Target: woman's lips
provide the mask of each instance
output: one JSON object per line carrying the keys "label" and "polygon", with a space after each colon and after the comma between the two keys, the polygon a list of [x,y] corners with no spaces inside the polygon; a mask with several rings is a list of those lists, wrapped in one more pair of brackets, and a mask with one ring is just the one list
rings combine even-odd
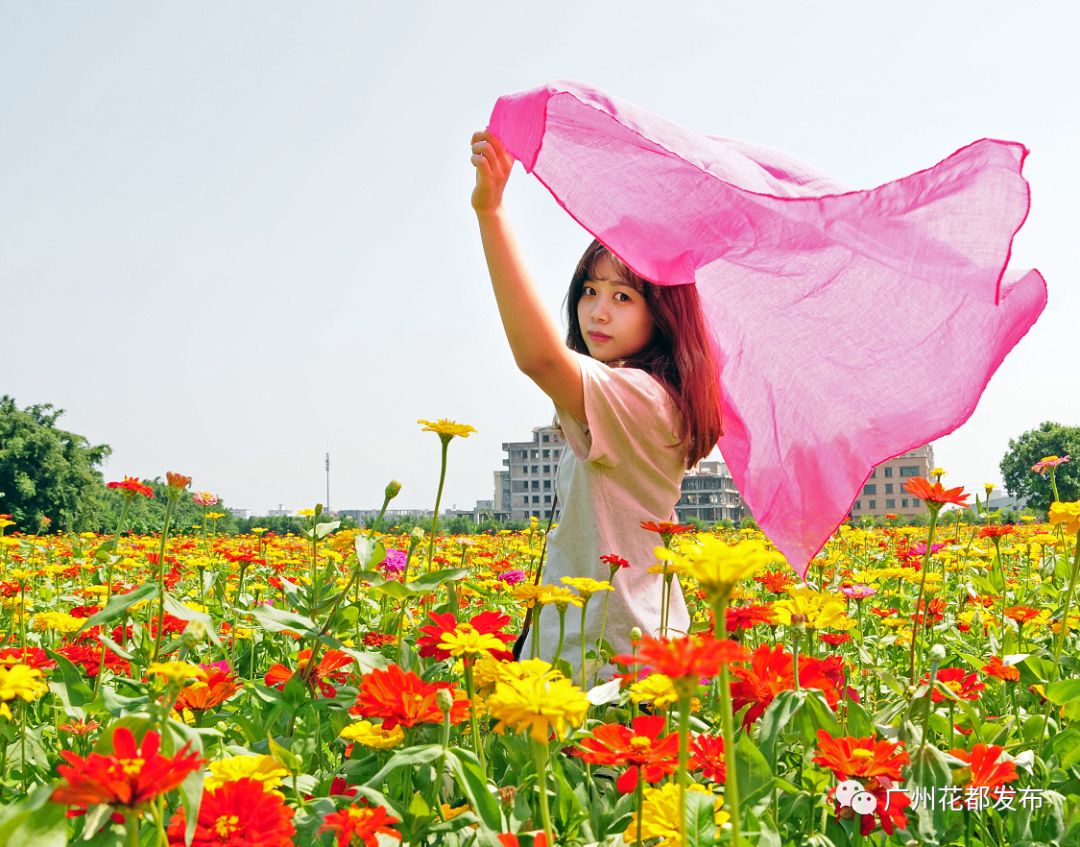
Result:
{"label": "woman's lips", "polygon": [[610,339],[612,337],[602,333],[594,332],[589,332],[588,335],[592,340],[597,341],[605,341]]}

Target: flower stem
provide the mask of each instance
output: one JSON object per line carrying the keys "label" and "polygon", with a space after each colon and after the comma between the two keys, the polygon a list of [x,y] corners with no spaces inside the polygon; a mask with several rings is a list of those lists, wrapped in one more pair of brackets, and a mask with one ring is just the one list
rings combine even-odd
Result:
{"label": "flower stem", "polygon": [[472,662],[472,657],[466,656],[463,661],[466,691],[470,706],[470,723],[473,746],[479,762],[482,772],[486,773],[487,766],[483,746],[481,740],[474,702],[474,684]]}
{"label": "flower stem", "polygon": [[580,637],[581,653],[581,686],[583,691],[588,691],[586,668],[587,661],[586,656],[586,615],[588,603],[588,599],[585,599],[582,605],[581,616],[581,633]]}
{"label": "flower stem", "polygon": [[[915,609],[915,617],[918,622],[919,609],[925,596],[926,577],[930,559],[934,534],[937,522],[939,509],[931,508],[927,542],[923,558],[920,589]],[[920,627],[916,624],[913,628],[910,658],[910,685],[914,686],[916,677],[916,654]]]}
{"label": "flower stem", "polygon": [[538,790],[539,794],[542,825],[549,845],[556,845],[551,822],[547,791],[547,763],[548,751],[547,742],[538,742],[531,738],[530,742],[533,748]]}
{"label": "flower stem", "polygon": [[[1069,584],[1066,591],[1065,603],[1060,627],[1055,645],[1054,655],[1052,665],[1052,674],[1054,678],[1048,682],[1056,681],[1060,674],[1060,658],[1069,623],[1069,615],[1078,577],[1080,573],[1080,530],[1078,530],[1074,541],[1073,565]],[[1052,704],[1048,699],[1044,711],[1042,730],[1040,734],[1040,747],[1047,731]]]}
{"label": "flower stem", "polygon": [[165,593],[164,576],[166,543],[169,530],[176,503],[176,497],[168,496],[166,510],[160,546],[157,574],[158,594],[157,629],[150,662],[156,661],[160,650],[164,626],[164,609]]}
{"label": "flower stem", "polygon": [[440,436],[441,442],[441,467],[434,512],[432,521],[428,555],[428,573],[432,570],[433,555],[439,518],[439,513],[447,466],[447,454],[450,437]]}

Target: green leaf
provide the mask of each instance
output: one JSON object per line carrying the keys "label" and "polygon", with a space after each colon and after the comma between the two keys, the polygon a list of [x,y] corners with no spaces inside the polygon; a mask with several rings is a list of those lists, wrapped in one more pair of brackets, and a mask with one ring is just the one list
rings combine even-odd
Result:
{"label": "green leaf", "polygon": [[119,619],[131,606],[158,595],[158,583],[152,582],[143,584],[127,594],[114,595],[103,609],[87,618],[78,632],[82,632],[92,627],[101,625]]}
{"label": "green leaf", "polygon": [[410,747],[396,753],[390,758],[380,771],[368,781],[368,785],[380,786],[389,774],[400,767],[414,767],[418,765],[431,763],[440,757],[443,753],[443,746],[435,744]]}
{"label": "green leaf", "polygon": [[64,704],[66,713],[74,717],[81,718],[85,716],[84,706],[93,700],[93,692],[84,679],[82,673],[66,657],[51,650],[46,649],[46,653],[57,665],[61,678],[61,682],[53,679],[49,682],[50,689],[59,696]]}
{"label": "green leaf", "polygon": [[301,758],[287,748],[275,741],[273,737],[268,733],[267,738],[270,755],[287,770],[292,774],[300,773],[303,769],[303,763]]}
{"label": "green leaf", "polygon": [[770,766],[775,770],[777,759],[777,745],[779,737],[784,731],[789,730],[792,719],[802,707],[805,699],[803,691],[784,690],[778,693],[761,717],[759,741],[761,750]]}
{"label": "green leaf", "polygon": [[368,536],[358,536],[353,540],[359,566],[362,571],[371,570],[385,559],[386,553],[383,543]]}
{"label": "green leaf", "polygon": [[216,645],[220,646],[221,642],[216,632],[212,619],[208,614],[194,610],[176,600],[172,595],[166,593],[164,603],[166,611],[178,618],[188,621],[198,621],[205,627],[208,638]]}
{"label": "green leaf", "polygon": [[447,763],[460,788],[484,826],[496,833],[503,832],[503,822],[500,804],[491,791],[485,775],[479,766],[478,762],[470,752],[462,750],[454,750],[447,758]]}
{"label": "green leaf", "polygon": [[740,804],[750,808],[760,807],[757,811],[762,811],[768,807],[773,781],[773,773],[768,762],[763,754],[746,733],[742,733],[736,742],[736,778],[738,782]]}
{"label": "green leaf", "polygon": [[689,847],[705,847],[716,842],[718,830],[715,820],[715,797],[711,792],[693,791],[688,790],[685,794],[685,804],[684,815],[685,837],[682,842]]}
{"label": "green leaf", "polygon": [[1049,684],[1046,688],[1046,698],[1057,705],[1064,705],[1080,698],[1080,679],[1067,679]]}
{"label": "green leaf", "polygon": [[336,521],[320,523],[315,526],[315,535],[317,539],[321,540],[331,533],[338,529],[341,525],[341,520]]}
{"label": "green leaf", "polygon": [[48,802],[53,786],[40,786],[33,793],[14,804],[0,808],[0,844],[22,847],[62,847],[67,844],[67,819],[65,806]]}
{"label": "green leaf", "polygon": [[470,571],[464,568],[450,568],[431,572],[408,584],[409,589],[415,594],[433,592],[446,582],[459,581],[469,575]]}
{"label": "green leaf", "polygon": [[319,628],[310,618],[296,613],[268,606],[260,605],[250,610],[250,614],[254,617],[261,627],[271,632],[291,631],[310,637],[315,637],[319,635]]}

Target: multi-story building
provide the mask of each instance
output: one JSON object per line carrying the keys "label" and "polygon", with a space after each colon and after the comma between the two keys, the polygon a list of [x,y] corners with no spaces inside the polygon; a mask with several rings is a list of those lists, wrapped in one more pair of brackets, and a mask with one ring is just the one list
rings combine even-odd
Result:
{"label": "multi-story building", "polygon": [[681,485],[682,494],[675,508],[680,521],[686,521],[692,518],[708,523],[714,523],[725,519],[737,522],[749,514],[725,462],[703,460],[686,474]]}
{"label": "multi-story building", "polygon": [[912,477],[930,478],[930,470],[935,467],[932,444],[927,444],[888,460],[875,467],[851,509],[850,516],[854,519],[867,515],[881,516],[894,513],[899,516],[913,516],[926,511],[922,501],[909,494],[902,486]]}
{"label": "multi-story building", "polygon": [[554,426],[534,427],[532,440],[528,441],[503,443],[502,448],[507,454],[503,461],[506,470],[496,472],[495,502],[501,507],[506,504],[509,520],[527,520],[531,517],[546,519],[552,507],[557,469],[563,450],[568,448],[559,428]]}

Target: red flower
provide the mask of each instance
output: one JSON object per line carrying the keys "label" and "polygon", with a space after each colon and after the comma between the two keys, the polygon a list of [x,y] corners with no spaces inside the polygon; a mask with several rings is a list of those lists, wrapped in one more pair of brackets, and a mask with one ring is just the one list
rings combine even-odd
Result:
{"label": "red flower", "polygon": [[733,633],[741,630],[748,629],[758,624],[764,624],[771,625],[775,623],[775,614],[771,606],[765,605],[747,605],[743,606],[729,606],[725,613],[727,631]]}
{"label": "red flower", "polygon": [[759,582],[768,592],[776,594],[783,594],[793,583],[790,572],[786,571],[767,571],[753,577],[754,581]]}
{"label": "red flower", "polygon": [[13,647],[0,649],[0,667],[9,667],[14,664],[22,664],[43,671],[50,670],[56,667],[56,662],[49,657],[43,648],[31,646],[25,648]]}
{"label": "red flower", "polygon": [[131,671],[130,663],[104,647],[95,647],[73,644],[60,647],[56,652],[62,655],[78,667],[82,668],[84,673],[91,678],[97,676],[102,664],[102,657],[104,654],[104,667],[115,674],[129,675]]}
{"label": "red flower", "polygon": [[58,766],[58,773],[66,780],[53,791],[52,802],[88,807],[99,803],[135,809],[155,797],[178,787],[190,773],[202,767],[204,761],[195,753],[188,753],[188,744],[171,757],[160,756],[160,735],[148,730],[138,748],[130,728],[122,726],[115,730],[112,737],[113,751],[109,756],[93,752],[86,759],[68,750],[60,751],[67,764]]}
{"label": "red flower", "polygon": [[358,842],[370,847],[378,847],[378,834],[382,834],[401,840],[401,833],[392,828],[392,824],[399,822],[399,819],[389,816],[384,806],[371,807],[363,805],[352,805],[327,815],[318,833],[330,832],[334,833],[339,847],[348,847],[353,841],[354,835]]}
{"label": "red flower", "polygon": [[971,788],[985,787],[992,790],[1019,778],[1013,761],[998,761],[1005,748],[996,745],[974,744],[970,753],[958,748],[951,750],[950,753],[968,764],[968,768],[960,772],[957,782]]}
{"label": "red flower", "polygon": [[1007,525],[1003,526],[985,526],[979,529],[978,537],[983,538],[998,538],[1015,533],[1016,531],[1012,525]]}
{"label": "red flower", "polygon": [[913,624],[917,627],[925,624],[928,628],[932,622],[938,622],[943,621],[946,605],[945,601],[939,598],[933,598],[927,605],[926,601],[919,601],[918,610],[913,616]]}
{"label": "red flower", "polygon": [[153,499],[153,489],[150,487],[141,483],[136,477],[125,476],[122,481],[115,481],[107,483],[107,488],[112,489],[121,489],[125,496],[132,498],[138,495]]}
{"label": "red flower", "polygon": [[166,474],[167,485],[171,488],[175,489],[179,492],[186,488],[191,484],[192,478],[169,470]]}
{"label": "red flower", "polygon": [[[794,656],[779,645],[774,648],[762,644],[753,653],[748,667],[736,667],[732,669],[733,677],[731,687],[733,709],[736,713],[748,704],[752,704],[745,714],[743,724],[748,727],[761,716],[772,701],[781,691],[794,689]],[[842,660],[838,657],[821,660],[805,656],[799,656],[799,680],[801,688],[816,688],[823,692],[829,705],[834,708],[839,702],[842,683]]]}
{"label": "red flower", "polygon": [[1010,681],[1014,682],[1020,680],[1020,673],[1018,668],[1014,666],[1006,666],[1000,657],[996,656],[992,656],[986,665],[982,666],[982,671],[989,676],[995,677],[1006,681]]}
{"label": "red flower", "polygon": [[[335,696],[337,692],[335,687],[327,679],[339,685],[347,682],[349,675],[338,670],[354,661],[352,657],[341,651],[333,649],[327,650],[312,673],[308,668],[312,652],[310,648],[299,652],[297,659],[297,670],[302,680],[306,680],[309,686],[318,685],[322,696],[328,698]],[[282,664],[278,663],[271,666],[266,673],[264,678],[266,685],[282,690],[294,672]]]}
{"label": "red flower", "polygon": [[[438,647],[444,634],[455,632],[459,623],[452,613],[432,613],[428,616],[435,623],[418,629],[426,635],[417,639],[418,652],[421,657],[433,657],[440,661],[450,657],[451,653]],[[500,631],[512,621],[508,615],[493,611],[488,611],[479,614],[470,619],[469,623],[479,634],[490,634],[507,644],[515,641],[515,635]],[[512,660],[513,654],[509,651],[494,652],[490,653],[494,658],[506,661]]]}
{"label": "red flower", "polygon": [[1040,614],[1040,610],[1024,605],[1008,606],[1004,610],[1004,615],[1022,625],[1038,616]]}
{"label": "red flower", "polygon": [[722,735],[697,734],[690,743],[690,769],[701,772],[706,779],[717,784],[724,784],[726,780],[726,757]]}
{"label": "red flower", "polygon": [[607,554],[600,557],[601,561],[609,565],[613,573],[620,569],[629,568],[631,563],[627,560],[615,554]]}
{"label": "red flower", "polygon": [[670,522],[660,522],[644,521],[640,523],[641,528],[662,535],[660,536],[669,537],[673,535],[689,532],[695,529],[694,525],[687,525]]}
{"label": "red flower", "polygon": [[897,781],[902,778],[901,768],[910,763],[909,755],[904,751],[902,742],[892,742],[885,740],[876,740],[872,737],[855,738],[849,736],[834,738],[825,730],[819,730],[817,734],[819,751],[812,761],[831,770],[838,780],[886,776]]}
{"label": "red flower", "polygon": [[747,659],[749,654],[746,648],[731,640],[697,636],[678,638],[654,638],[646,636],[633,643],[637,652],[633,655],[626,654],[614,656],[611,661],[626,665],[646,665],[653,671],[675,679],[690,677],[697,679],[716,675],[722,666]]}
{"label": "red flower", "polygon": [[457,724],[466,719],[469,713],[469,703],[451,683],[443,682],[428,683],[412,672],[405,672],[395,663],[383,670],[375,669],[361,677],[359,694],[353,711],[364,717],[379,717],[383,719],[383,727],[389,730],[400,724],[408,728],[422,723],[439,724],[443,723],[443,713],[437,703],[437,695],[440,690],[449,690],[454,698],[450,714],[451,724]]}
{"label": "red flower", "polygon": [[821,641],[834,647],[852,640],[851,636],[846,633],[823,633],[819,636]]}
{"label": "red flower", "polygon": [[605,724],[595,728],[591,737],[578,742],[585,752],[582,757],[588,764],[627,765],[628,769],[620,775],[616,783],[617,790],[625,794],[635,791],[640,778],[652,785],[675,771],[678,757],[678,735],[674,733],[661,737],[666,719],[662,716],[644,716],[633,719],[631,728],[618,724]]}
{"label": "red flower", "polygon": [[175,706],[177,711],[188,709],[195,711],[206,711],[225,702],[242,687],[235,674],[217,667],[207,668],[207,677],[205,681],[198,681],[180,691]]}
{"label": "red flower", "polygon": [[963,486],[945,490],[939,481],[931,485],[926,479],[916,476],[903,485],[904,490],[927,503],[932,510],[936,510],[949,503],[965,507],[969,505],[966,498],[970,495],[963,492]]}
{"label": "red flower", "polygon": [[[283,795],[265,790],[261,781],[247,779],[225,783],[213,790],[204,792],[199,808],[195,832],[191,847],[292,847],[295,830],[292,821],[294,811],[284,803]],[[170,847],[184,847],[186,824],[184,809],[179,807],[172,816],[167,833]]]}
{"label": "red flower", "polygon": [[[951,698],[941,692],[935,687],[931,692],[931,698],[934,703],[941,702],[947,699],[966,700],[978,700],[981,692],[986,688],[985,683],[980,682],[975,672],[966,673],[963,668],[955,667],[940,669],[936,676],[936,680],[944,684],[952,694]],[[929,684],[929,672],[922,679],[922,684]]]}
{"label": "red flower", "polygon": [[531,844],[534,847],[548,847],[547,842],[546,835],[543,831],[538,831],[522,840],[521,836],[527,836],[527,833],[503,833],[498,835],[501,847],[526,847]]}
{"label": "red flower", "polygon": [[[885,833],[891,835],[897,827],[904,829],[907,823],[903,810],[910,805],[910,799],[903,792],[893,788],[894,780],[901,779],[901,768],[910,763],[909,756],[902,748],[902,743],[875,739],[871,737],[858,738],[850,737],[833,738],[825,729],[817,732],[819,753],[813,758],[813,762],[831,770],[837,780],[856,779],[875,797],[876,807],[873,813],[860,815],[860,831],[863,836],[869,835],[875,828],[875,814]],[[836,806],[837,817],[854,817],[857,813],[849,807]]]}

